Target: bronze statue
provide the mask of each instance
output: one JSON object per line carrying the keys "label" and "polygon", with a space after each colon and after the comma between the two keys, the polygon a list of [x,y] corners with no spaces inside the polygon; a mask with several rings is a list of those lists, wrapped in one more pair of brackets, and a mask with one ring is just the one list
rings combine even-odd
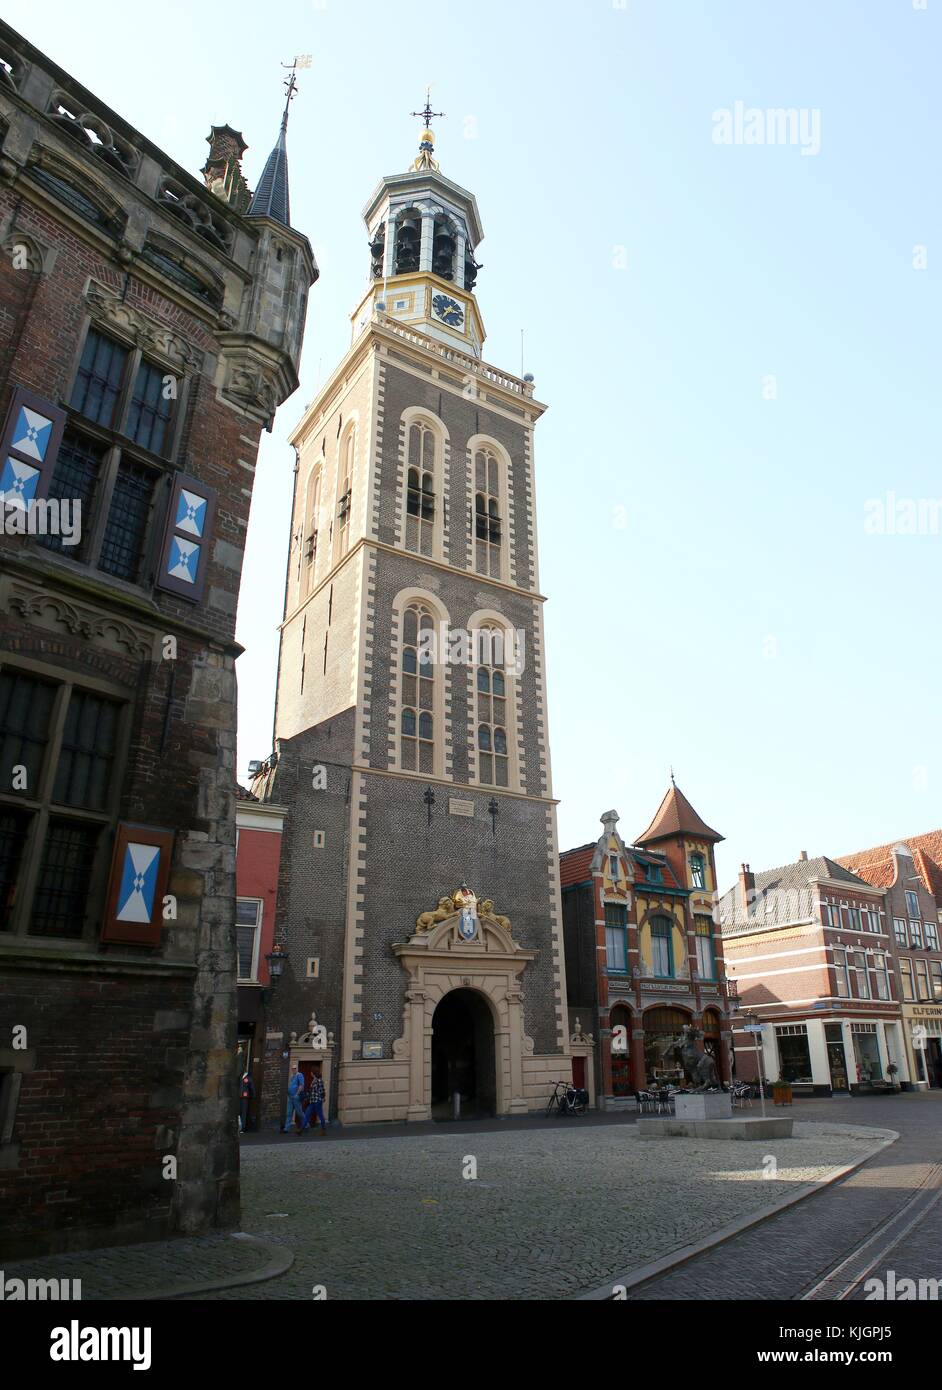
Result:
{"label": "bronze statue", "polygon": [[704,1091],[714,1088],[720,1088],[720,1082],[714,1058],[704,1049],[700,1040],[703,1036],[701,1029],[691,1026],[685,1026],[680,1037],[665,1049],[663,1055],[665,1059],[672,1055],[678,1058],[683,1069],[685,1080],[694,1090]]}

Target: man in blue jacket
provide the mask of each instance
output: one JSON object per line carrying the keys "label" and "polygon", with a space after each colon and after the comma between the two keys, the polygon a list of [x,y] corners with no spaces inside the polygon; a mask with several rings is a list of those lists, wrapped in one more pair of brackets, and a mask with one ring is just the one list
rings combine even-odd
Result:
{"label": "man in blue jacket", "polygon": [[305,1088],[305,1079],[298,1063],[289,1080],[287,1110],[282,1133],[291,1132],[295,1115],[298,1119],[302,1128],[305,1124],[304,1111],[300,1100]]}

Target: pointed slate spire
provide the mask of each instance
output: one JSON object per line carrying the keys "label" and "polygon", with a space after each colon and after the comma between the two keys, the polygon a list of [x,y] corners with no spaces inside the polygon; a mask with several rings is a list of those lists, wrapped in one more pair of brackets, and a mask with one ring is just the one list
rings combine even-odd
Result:
{"label": "pointed slate spire", "polygon": [[250,217],[268,217],[290,227],[289,193],[286,142],[287,114],[286,110],[277,142],[268,159],[246,215]]}
{"label": "pointed slate spire", "polygon": [[247,216],[268,217],[290,227],[289,191],[286,138],[290,104],[296,89],[295,67],[310,64],[296,59],[286,83],[287,96],[278,139],[274,148],[269,156],[247,212]]}

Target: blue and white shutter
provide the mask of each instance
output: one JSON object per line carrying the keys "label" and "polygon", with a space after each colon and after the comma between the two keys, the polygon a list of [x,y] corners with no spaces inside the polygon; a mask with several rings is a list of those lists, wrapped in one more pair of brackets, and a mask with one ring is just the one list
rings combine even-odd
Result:
{"label": "blue and white shutter", "polygon": [[61,442],[66,416],[64,411],[32,392],[18,385],[14,390],[0,442],[0,504],[6,508],[17,507],[27,511],[33,502],[46,497]]}
{"label": "blue and white shutter", "polygon": [[198,479],[179,473],[174,479],[156,583],[157,587],[195,602],[202,598],[210,559],[210,550],[213,534],[216,492]]}

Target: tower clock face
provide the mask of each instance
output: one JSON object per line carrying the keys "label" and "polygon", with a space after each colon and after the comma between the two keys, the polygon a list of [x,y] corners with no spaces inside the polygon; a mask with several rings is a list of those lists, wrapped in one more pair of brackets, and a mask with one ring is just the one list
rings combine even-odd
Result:
{"label": "tower clock face", "polygon": [[460,327],[464,320],[464,310],[461,304],[454,299],[440,292],[432,298],[432,309],[436,316],[445,324],[452,327]]}

